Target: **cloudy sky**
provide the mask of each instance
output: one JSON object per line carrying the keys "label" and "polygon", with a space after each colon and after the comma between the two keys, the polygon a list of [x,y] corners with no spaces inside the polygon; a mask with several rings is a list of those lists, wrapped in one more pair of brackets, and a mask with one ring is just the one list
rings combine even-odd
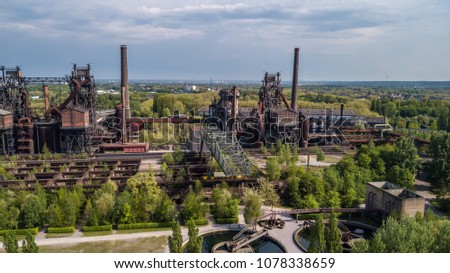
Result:
{"label": "cloudy sky", "polygon": [[0,65],[12,66],[20,65],[26,76],[61,76],[70,72],[72,63],[84,64],[92,63],[95,78],[120,78],[120,44],[128,45],[129,71],[131,79],[256,80],[262,78],[263,72],[280,72],[286,81],[291,78],[294,47],[301,47],[300,80],[382,80],[450,80],[450,0],[371,0],[365,1],[347,0],[135,0],[16,0],[0,2]]}

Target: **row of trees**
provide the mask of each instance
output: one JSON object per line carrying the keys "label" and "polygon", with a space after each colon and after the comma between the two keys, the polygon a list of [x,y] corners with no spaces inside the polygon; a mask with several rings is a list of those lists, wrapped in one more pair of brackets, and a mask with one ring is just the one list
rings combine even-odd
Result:
{"label": "row of trees", "polygon": [[[185,249],[189,253],[200,253],[202,249],[203,238],[199,236],[199,231],[194,222],[191,220],[187,222],[188,226],[188,235],[189,239]],[[181,232],[181,228],[178,222],[174,222],[172,226],[172,235],[168,239],[169,252],[174,253],[184,253],[183,244],[183,240]]]}
{"label": "row of trees", "polygon": [[[3,244],[4,248],[7,253],[17,253],[19,252],[19,248],[18,241],[14,232],[12,231],[8,231],[3,234]],[[33,236],[31,232],[27,232],[25,236],[25,238],[22,242],[21,252],[24,253],[36,253],[39,251],[39,247],[36,244]]]}
{"label": "row of trees", "polygon": [[70,190],[61,187],[56,193],[46,192],[38,183],[34,192],[22,191],[0,190],[0,230],[40,227],[47,225],[51,227],[64,227],[75,226],[76,222],[80,220],[90,226],[116,224],[123,224],[149,222],[170,222],[174,220],[177,214],[176,206],[164,191],[160,190],[152,173],[139,173],[129,179],[125,191],[119,192],[116,185],[112,182],[108,182],[102,185],[100,189],[88,195],[83,189],[81,185],[77,185]]}
{"label": "row of trees", "polygon": [[336,214],[333,211],[330,215],[329,220],[327,225],[324,224],[323,218],[322,214],[318,214],[316,221],[309,229],[309,240],[308,253],[342,253],[342,249],[341,240],[342,235],[340,230],[338,226],[339,222]]}
{"label": "row of trees", "polygon": [[433,187],[439,190],[441,196],[444,196],[450,188],[450,133],[441,133],[435,135],[431,138],[431,142],[429,146],[429,152],[432,157],[432,161],[429,165],[430,169],[430,176],[432,183]]}
{"label": "row of trees", "polygon": [[386,96],[372,100],[370,110],[388,117],[391,122],[399,128],[409,128],[413,129],[426,128],[433,130],[450,130],[450,102],[441,100],[432,100],[428,98],[420,100],[412,99],[406,100],[392,99]]}

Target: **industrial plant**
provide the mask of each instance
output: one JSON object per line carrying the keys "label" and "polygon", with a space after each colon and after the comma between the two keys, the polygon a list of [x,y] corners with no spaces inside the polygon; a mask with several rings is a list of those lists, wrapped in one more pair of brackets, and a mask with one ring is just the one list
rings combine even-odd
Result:
{"label": "industrial plant", "polygon": [[[84,67],[74,65],[71,74],[64,77],[25,77],[20,67],[10,68],[1,66],[0,93],[1,98],[0,111],[0,152],[5,155],[31,155],[41,153],[43,147],[47,147],[51,152],[71,154],[86,153],[91,155],[114,153],[145,155],[149,149],[149,143],[139,142],[139,132],[149,124],[161,123],[184,124],[192,124],[190,140],[186,148],[198,153],[209,151],[219,164],[226,176],[251,176],[251,163],[243,149],[265,146],[269,147],[279,141],[290,144],[292,148],[305,149],[312,145],[338,145],[351,146],[369,142],[382,143],[395,141],[396,136],[383,117],[363,117],[355,115],[353,111],[345,110],[343,105],[338,109],[304,109],[298,100],[299,56],[299,48],[295,48],[294,55],[291,98],[290,103],[284,94],[280,73],[265,73],[259,92],[259,100],[257,108],[239,108],[240,91],[237,86],[219,91],[219,99],[213,101],[200,119],[182,115],[157,118],[131,117],[128,78],[127,47],[123,44],[120,48],[121,64],[121,101],[111,111],[98,112],[96,105],[96,87],[90,64]],[[45,109],[30,108],[30,98],[27,88],[31,84],[42,84]],[[68,97],[58,104],[49,98],[48,84],[64,84],[69,86],[70,90]],[[355,129],[355,123],[364,124],[364,129]],[[38,110],[45,114],[38,116]]]}

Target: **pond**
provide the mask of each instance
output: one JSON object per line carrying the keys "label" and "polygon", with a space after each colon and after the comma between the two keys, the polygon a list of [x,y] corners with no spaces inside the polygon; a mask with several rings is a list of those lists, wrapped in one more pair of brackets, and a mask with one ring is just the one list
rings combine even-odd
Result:
{"label": "pond", "polygon": [[[376,228],[370,228],[369,226],[365,225],[361,225],[356,222],[352,222],[348,223],[346,222],[340,222],[343,224],[349,229],[354,237],[358,237],[366,239],[370,239],[372,235],[376,230]],[[308,249],[309,243],[309,231],[307,230],[301,230],[296,236],[297,239],[300,244],[304,249]],[[344,249],[344,252],[348,252],[350,250],[348,249]]]}
{"label": "pond", "polygon": [[[221,231],[202,235],[203,239],[202,252],[205,253],[210,253],[212,248],[217,244],[221,242],[228,241],[232,240],[233,236],[239,232],[237,231]],[[263,237],[255,241],[250,244],[253,249],[255,253],[283,253],[285,252],[281,246],[276,242],[268,237]]]}

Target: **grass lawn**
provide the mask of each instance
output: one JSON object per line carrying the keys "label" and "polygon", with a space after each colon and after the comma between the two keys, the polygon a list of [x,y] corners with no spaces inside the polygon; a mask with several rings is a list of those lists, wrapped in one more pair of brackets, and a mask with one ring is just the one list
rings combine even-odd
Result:
{"label": "grass lawn", "polygon": [[125,240],[119,240],[103,241],[79,243],[75,244],[62,244],[39,246],[39,252],[42,253],[160,253],[164,252],[167,244],[167,236],[160,236],[158,237],[148,237]]}
{"label": "grass lawn", "polygon": [[342,156],[329,155],[325,155],[325,160],[322,162],[331,163],[338,163],[342,158]]}

